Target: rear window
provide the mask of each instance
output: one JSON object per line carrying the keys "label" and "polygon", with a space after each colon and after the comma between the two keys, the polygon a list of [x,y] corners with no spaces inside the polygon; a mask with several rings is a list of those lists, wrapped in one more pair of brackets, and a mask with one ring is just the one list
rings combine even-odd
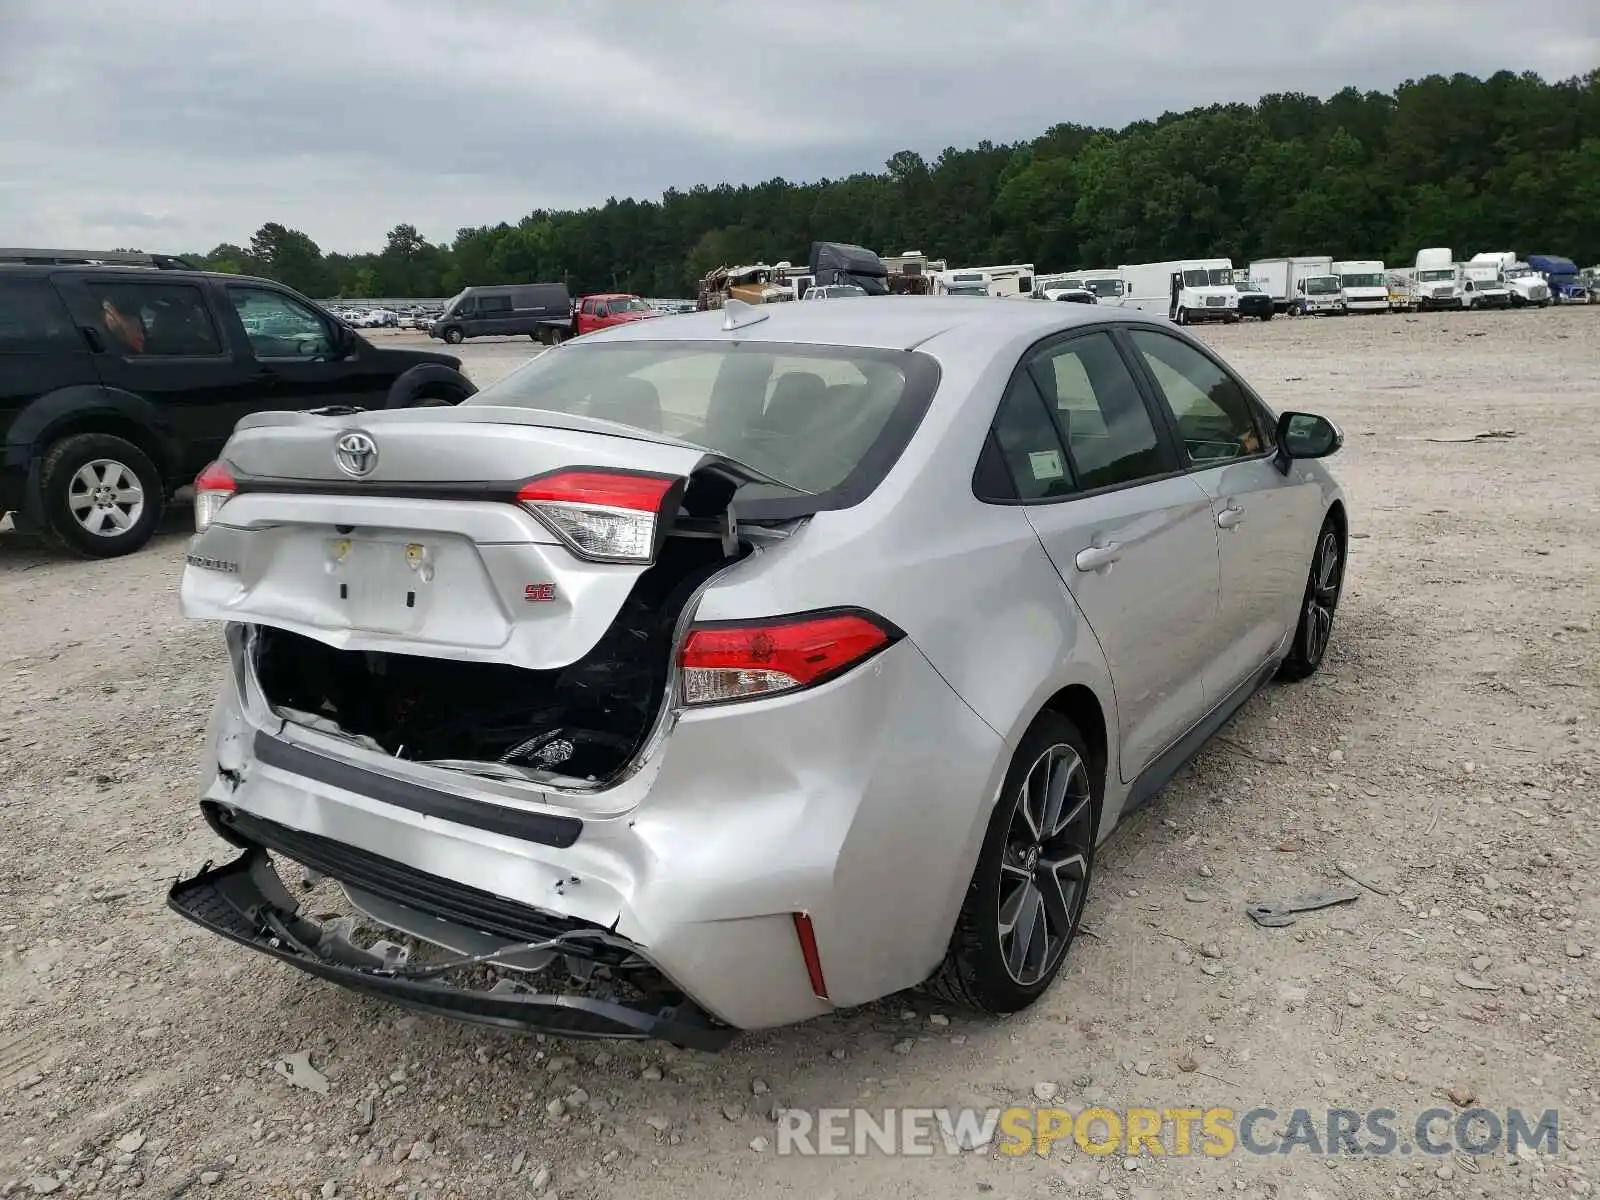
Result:
{"label": "rear window", "polygon": [[474,405],[518,407],[612,422],[698,445],[790,486],[749,485],[737,499],[745,516],[781,516],[853,504],[871,492],[907,444],[937,384],[938,368],[930,358],[913,352],[761,342],[732,343],[631,341],[567,346],[545,354],[465,402]]}

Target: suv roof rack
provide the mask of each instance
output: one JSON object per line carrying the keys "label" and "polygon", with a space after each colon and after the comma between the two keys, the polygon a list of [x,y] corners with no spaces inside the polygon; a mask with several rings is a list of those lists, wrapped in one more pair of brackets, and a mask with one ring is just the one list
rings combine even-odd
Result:
{"label": "suv roof rack", "polygon": [[110,251],[21,248],[0,248],[0,264],[136,266],[164,270],[196,270],[201,269],[180,256],[129,251]]}

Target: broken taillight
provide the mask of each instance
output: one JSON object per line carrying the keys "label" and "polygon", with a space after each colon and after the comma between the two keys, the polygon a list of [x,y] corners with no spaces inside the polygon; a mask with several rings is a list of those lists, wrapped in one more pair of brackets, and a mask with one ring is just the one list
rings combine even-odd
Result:
{"label": "broken taillight", "polygon": [[662,519],[670,498],[681,494],[684,481],[681,477],[633,471],[581,469],[558,471],[529,481],[518,491],[517,500],[581,557],[591,561],[648,563],[654,559],[665,524]]}
{"label": "broken taillight", "polygon": [[679,656],[683,699],[689,705],[708,704],[782,694],[825,682],[865,661],[901,637],[900,631],[873,615],[859,610],[835,610],[747,622],[717,622],[691,627]]}
{"label": "broken taillight", "polygon": [[205,532],[221,508],[237,492],[237,484],[229,469],[220,461],[214,461],[205,467],[196,478],[194,484],[194,522],[196,534]]}

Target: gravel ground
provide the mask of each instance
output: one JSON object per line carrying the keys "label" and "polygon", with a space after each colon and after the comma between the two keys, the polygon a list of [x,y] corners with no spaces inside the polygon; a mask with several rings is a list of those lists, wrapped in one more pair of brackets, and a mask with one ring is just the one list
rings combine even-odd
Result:
{"label": "gravel ground", "polygon": [[[145,553],[107,564],[66,561],[0,532],[0,847],[0,1193],[180,1196],[729,1197],[1180,1196],[1217,1192],[1249,1198],[1590,1195],[1600,1090],[1595,859],[1600,453],[1590,412],[1600,380],[1596,311],[1573,310],[1255,322],[1204,333],[1279,407],[1324,411],[1345,426],[1347,447],[1333,463],[1351,497],[1352,560],[1329,661],[1308,684],[1269,687],[1104,849],[1082,937],[1060,982],[1034,1011],[999,1023],[939,1010],[914,996],[743,1040],[715,1058],[632,1044],[553,1044],[401,1015],[210,937],[165,910],[165,887],[226,849],[203,826],[192,798],[202,728],[224,660],[217,629],[180,620],[175,603],[186,513]],[[1010,1106],[1053,1094],[1068,1105],[1396,1109],[1402,1126],[1428,1106],[1560,1109],[1562,1147],[1554,1158],[1231,1156],[949,1156],[780,1159],[771,1151],[774,1106]],[[1245,918],[1244,903],[1348,885],[1344,870],[1368,883],[1357,902],[1264,930]],[[530,354],[524,340],[461,347],[481,383]],[[274,1064],[301,1052],[329,1082],[326,1094],[290,1086]],[[1508,428],[1516,437],[1462,442],[1425,439]]]}

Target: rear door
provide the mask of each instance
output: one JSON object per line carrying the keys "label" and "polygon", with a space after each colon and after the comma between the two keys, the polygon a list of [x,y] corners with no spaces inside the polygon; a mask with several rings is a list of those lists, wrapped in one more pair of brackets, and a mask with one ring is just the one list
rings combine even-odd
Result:
{"label": "rear door", "polygon": [[246,408],[251,389],[242,355],[224,336],[202,280],[165,280],[152,271],[148,279],[110,273],[79,273],[57,281],[76,318],[96,346],[95,363],[103,384],[133,393],[160,407],[170,418],[184,448],[183,473],[193,475],[220,450],[239,414]]}
{"label": "rear door", "polygon": [[394,368],[379,366],[360,337],[345,337],[333,320],[292,294],[261,284],[227,284],[221,288],[226,319],[246,367],[241,398],[229,413],[224,438],[238,420],[249,413],[274,409],[301,410],[329,405],[351,405],[369,408],[382,407],[395,376]]}
{"label": "rear door", "polygon": [[1190,340],[1164,331],[1137,329],[1125,334],[1161,403],[1161,415],[1175,431],[1189,478],[1207,494],[1220,545],[1221,581],[1220,627],[1227,644],[1212,666],[1207,688],[1216,699],[1228,694],[1276,654],[1295,620],[1319,523],[1321,492],[1297,471],[1285,476],[1274,466],[1274,431],[1264,410],[1232,372]]}
{"label": "rear door", "polygon": [[1108,331],[1093,331],[1034,348],[1012,379],[993,430],[1013,486],[1050,559],[1096,636],[1110,666],[1116,695],[1123,779],[1130,780],[1201,717],[1208,707],[1204,676],[1222,647],[1216,637],[1215,617],[1219,601],[1217,538],[1208,498],[1181,470],[1124,356]]}

